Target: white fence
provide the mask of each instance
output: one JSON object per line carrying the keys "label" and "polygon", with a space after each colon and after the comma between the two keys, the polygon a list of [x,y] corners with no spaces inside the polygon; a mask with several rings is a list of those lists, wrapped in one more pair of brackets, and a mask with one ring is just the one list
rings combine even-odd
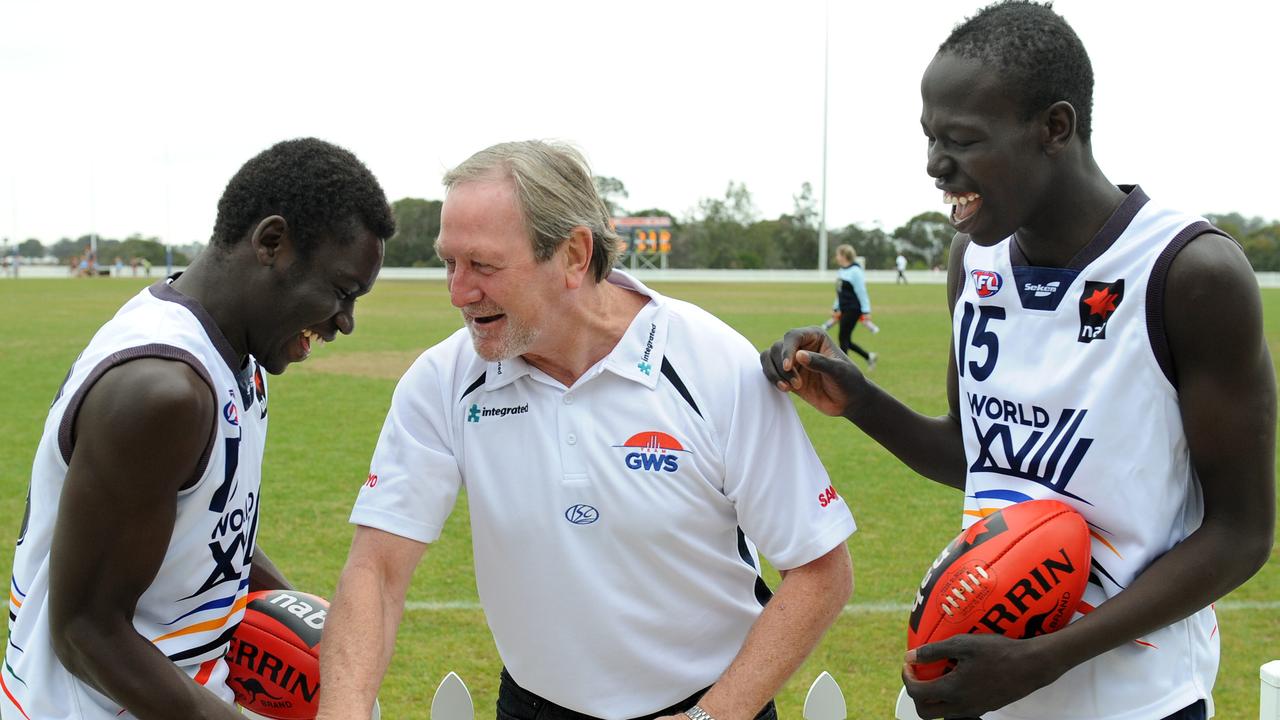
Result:
{"label": "white fence", "polygon": [[[847,706],[842,691],[832,676],[824,671],[812,683],[806,697],[802,713],[803,720],[845,720],[847,716]],[[450,672],[439,685],[433,698],[430,716],[431,720],[475,720],[473,702],[464,682],[456,673]],[[1280,720],[1280,660],[1264,664],[1260,670],[1261,677],[1260,708],[1259,720]],[[915,711],[914,704],[903,689],[898,696],[894,713],[895,720],[921,720]]]}

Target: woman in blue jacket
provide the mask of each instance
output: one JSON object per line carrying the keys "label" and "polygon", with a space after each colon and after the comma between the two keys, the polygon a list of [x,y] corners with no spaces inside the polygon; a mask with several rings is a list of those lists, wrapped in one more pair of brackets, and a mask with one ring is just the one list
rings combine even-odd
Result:
{"label": "woman in blue jacket", "polygon": [[838,333],[838,341],[840,349],[847,354],[851,350],[866,360],[868,369],[875,369],[877,354],[866,350],[852,342],[851,335],[859,321],[865,316],[869,319],[871,311],[871,305],[867,291],[863,268],[856,262],[857,258],[855,250],[852,245],[842,244],[836,248],[836,261],[838,265],[836,285],[836,299],[832,309],[838,313],[839,320]]}

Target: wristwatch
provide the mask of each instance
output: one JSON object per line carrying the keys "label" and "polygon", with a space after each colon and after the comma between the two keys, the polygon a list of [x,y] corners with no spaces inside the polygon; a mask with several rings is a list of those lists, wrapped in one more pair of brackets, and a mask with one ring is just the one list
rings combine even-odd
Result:
{"label": "wristwatch", "polygon": [[684,712],[690,720],[715,720],[715,718],[696,704]]}

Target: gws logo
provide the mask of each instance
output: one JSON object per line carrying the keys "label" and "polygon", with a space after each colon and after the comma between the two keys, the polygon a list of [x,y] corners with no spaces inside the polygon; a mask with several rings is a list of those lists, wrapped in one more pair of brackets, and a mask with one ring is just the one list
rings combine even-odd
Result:
{"label": "gws logo", "polygon": [[1050,296],[1057,292],[1060,286],[1060,281],[1053,281],[1046,284],[1026,283],[1024,286],[1024,291],[1029,292],[1033,292],[1035,297],[1041,298]]}
{"label": "gws logo", "polygon": [[634,435],[621,445],[615,447],[634,449],[625,455],[624,460],[627,469],[656,472],[675,472],[679,469],[677,453],[687,452],[679,441],[670,435],[659,431],[645,431]]}
{"label": "gws logo", "polygon": [[222,409],[222,413],[225,420],[232,426],[238,426],[239,422],[238,415],[238,410],[233,400],[227,402]]}
{"label": "gws logo", "polygon": [[970,272],[973,280],[975,290],[979,297],[984,298],[995,295],[1002,288],[1002,279],[1000,275],[994,271],[982,270],[974,270]]}
{"label": "gws logo", "polygon": [[599,514],[596,508],[592,506],[584,504],[576,504],[566,509],[564,516],[571,523],[577,525],[585,525],[595,523],[599,518]]}

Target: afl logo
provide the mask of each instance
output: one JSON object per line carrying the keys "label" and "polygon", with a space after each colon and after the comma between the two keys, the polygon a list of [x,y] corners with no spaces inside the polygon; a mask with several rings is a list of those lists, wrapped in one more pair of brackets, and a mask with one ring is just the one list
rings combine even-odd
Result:
{"label": "afl logo", "polygon": [[599,514],[596,508],[585,504],[577,504],[568,508],[564,514],[566,520],[576,525],[585,525],[595,523],[599,518]]}
{"label": "afl logo", "polygon": [[973,270],[971,273],[977,295],[982,298],[990,297],[998,292],[1002,285],[1002,279],[1000,275],[994,271],[980,270]]}
{"label": "afl logo", "polygon": [[238,411],[234,401],[228,401],[223,409],[223,415],[225,420],[232,426],[238,426]]}

